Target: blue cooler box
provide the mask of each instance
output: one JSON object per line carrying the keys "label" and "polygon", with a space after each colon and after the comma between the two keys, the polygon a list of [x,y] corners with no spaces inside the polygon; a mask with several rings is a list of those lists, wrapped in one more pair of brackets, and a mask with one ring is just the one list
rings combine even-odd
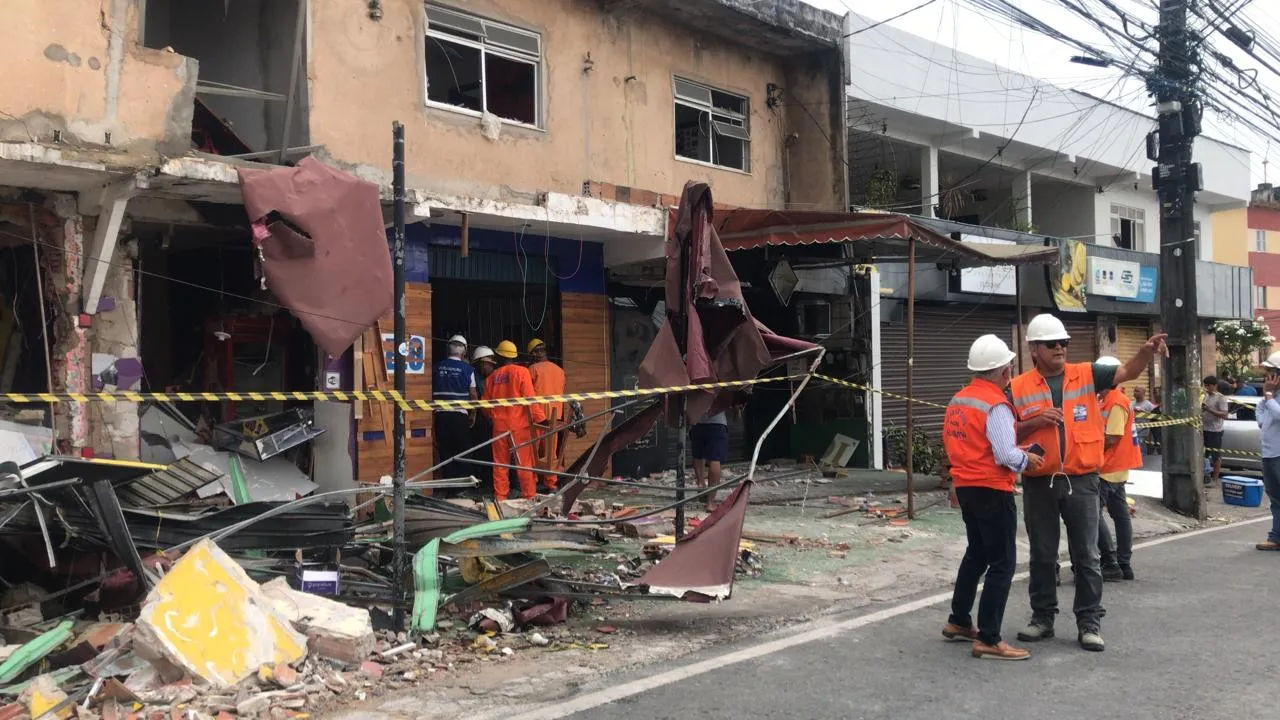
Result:
{"label": "blue cooler box", "polygon": [[1264,494],[1264,486],[1261,480],[1237,476],[1225,476],[1221,477],[1223,500],[1227,504],[1248,507],[1257,507],[1261,505]]}

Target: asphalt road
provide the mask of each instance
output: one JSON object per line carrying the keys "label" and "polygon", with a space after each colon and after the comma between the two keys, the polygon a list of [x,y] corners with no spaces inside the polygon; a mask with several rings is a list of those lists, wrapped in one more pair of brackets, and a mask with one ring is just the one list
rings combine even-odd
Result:
{"label": "asphalt road", "polygon": [[[1073,617],[1059,615],[1057,640],[1031,645],[1032,659],[1015,663],[971,659],[968,644],[941,641],[946,605],[935,605],[832,634],[689,677],[654,685],[639,693],[576,713],[573,718],[609,719],[766,718],[892,718],[896,720],[936,720],[947,717],[1019,720],[1057,718],[1259,719],[1280,717],[1280,615],[1267,608],[1280,594],[1280,553],[1258,553],[1252,545],[1265,536],[1265,524],[1251,524],[1186,536],[1136,551],[1134,563],[1138,581],[1105,585],[1103,634],[1109,644],[1105,653],[1086,653],[1076,645]],[[1027,617],[1026,581],[1015,583],[1004,625],[1010,640]],[[1060,587],[1060,599],[1069,609],[1071,585]]]}

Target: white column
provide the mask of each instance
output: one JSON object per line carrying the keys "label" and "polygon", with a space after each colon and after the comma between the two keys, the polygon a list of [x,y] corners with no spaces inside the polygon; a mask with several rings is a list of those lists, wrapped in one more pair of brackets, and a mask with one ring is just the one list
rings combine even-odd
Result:
{"label": "white column", "polygon": [[921,215],[925,217],[936,217],[935,208],[939,203],[939,173],[938,148],[930,146],[921,149],[921,177],[920,181],[921,189]]}
{"label": "white column", "polygon": [[[881,364],[881,308],[880,273],[873,268],[869,274],[869,315],[871,362],[871,372],[870,385],[876,389],[881,388],[882,379]],[[868,391],[866,402],[871,414],[872,433],[871,437],[872,445],[870,455],[873,469],[884,470],[882,396],[880,392]]]}
{"label": "white column", "polygon": [[1012,187],[1012,203],[1014,215],[1014,221],[1019,229],[1027,231],[1033,224],[1032,215],[1031,174],[1027,171],[1014,177]]}

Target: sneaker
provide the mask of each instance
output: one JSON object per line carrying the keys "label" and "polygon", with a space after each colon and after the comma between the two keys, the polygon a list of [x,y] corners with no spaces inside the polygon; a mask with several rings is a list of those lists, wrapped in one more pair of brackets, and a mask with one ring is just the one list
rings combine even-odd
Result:
{"label": "sneaker", "polygon": [[1017,637],[1020,641],[1027,642],[1036,642],[1054,637],[1054,630],[1052,624],[1044,621],[1033,619],[1026,628],[1018,632]]}
{"label": "sneaker", "polygon": [[1280,551],[1280,543],[1272,540],[1269,540],[1256,544],[1256,549],[1262,551]]}
{"label": "sneaker", "polygon": [[1027,660],[1030,656],[1030,652],[1024,649],[1014,647],[1003,641],[993,646],[979,641],[974,641],[972,649],[972,656],[981,659],[987,659],[1013,661]]}
{"label": "sneaker", "polygon": [[1105,643],[1098,630],[1084,630],[1079,633],[1078,638],[1079,643],[1083,650],[1094,652],[1100,652],[1105,650]]}
{"label": "sneaker", "polygon": [[1103,577],[1104,581],[1111,582],[1119,581],[1125,579],[1125,576],[1122,568],[1118,565],[1106,565],[1101,568],[1101,573]]}
{"label": "sneaker", "polygon": [[951,623],[947,623],[942,630],[943,637],[948,641],[956,642],[961,641],[977,641],[978,635],[976,628],[970,627],[964,627]]}
{"label": "sneaker", "polygon": [[1122,575],[1123,579],[1127,581],[1131,581],[1135,579],[1135,576],[1131,566],[1125,565],[1121,565],[1120,568]]}

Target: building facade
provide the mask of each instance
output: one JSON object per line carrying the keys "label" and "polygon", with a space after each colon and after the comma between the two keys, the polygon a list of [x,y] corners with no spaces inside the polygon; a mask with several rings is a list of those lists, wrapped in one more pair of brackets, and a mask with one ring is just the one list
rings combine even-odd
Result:
{"label": "building facade", "polygon": [[[378,184],[389,207],[393,121],[405,124],[409,223],[406,258],[408,332],[422,347],[410,370],[410,394],[429,396],[431,364],[455,332],[482,344],[543,338],[567,371],[569,391],[614,387],[610,268],[643,266],[662,256],[669,206],[688,179],[710,182],[721,204],[777,208],[846,208],[843,19],[794,0],[633,3],[622,0],[374,0],[235,0],[201,4],[167,0],[17,0],[5,14],[22,31],[2,50],[11,70],[0,81],[0,210],[9,243],[2,264],[40,268],[43,291],[11,287],[7,311],[25,333],[46,326],[49,360],[27,336],[5,391],[81,391],[103,384],[105,368],[130,369],[124,389],[290,389],[376,387],[386,379],[383,323],[342,358],[325,357],[256,280],[237,170],[313,158]],[[316,422],[328,431],[316,444],[313,478],[323,487],[375,480],[390,470],[390,432],[379,408],[316,402]],[[132,458],[146,454],[136,405],[58,406],[56,438],[60,451]],[[430,419],[410,416],[409,471],[431,463]],[[223,419],[276,408],[264,406],[205,409]]]}
{"label": "building facade", "polygon": [[[1072,334],[1071,361],[1092,360],[1103,354],[1130,355],[1159,325],[1159,204],[1145,151],[1147,137],[1157,126],[1154,118],[1080,91],[1061,87],[852,14],[848,50],[851,68],[848,110],[850,193],[854,206],[914,213],[940,231],[964,242],[1048,244],[1061,248],[1058,268],[965,270],[925,267],[916,271],[916,398],[936,405],[914,405],[917,426],[936,436],[943,417],[940,408],[968,378],[964,360],[969,340],[993,332],[1025,352],[1018,328],[1038,312],[1055,312]],[[1253,297],[1250,268],[1216,262],[1218,215],[1247,205],[1249,152],[1207,137],[1198,137],[1195,150],[1205,178],[1196,202],[1198,302],[1206,327],[1215,319],[1251,317]],[[880,265],[880,321],[877,354],[865,381],[892,393],[905,394],[906,329],[907,271],[901,263]],[[876,407],[873,438],[882,438],[905,423],[906,403],[887,394],[867,400]],[[1159,388],[1157,366],[1130,385]],[[1202,351],[1206,367],[1213,367],[1212,334]]]}

